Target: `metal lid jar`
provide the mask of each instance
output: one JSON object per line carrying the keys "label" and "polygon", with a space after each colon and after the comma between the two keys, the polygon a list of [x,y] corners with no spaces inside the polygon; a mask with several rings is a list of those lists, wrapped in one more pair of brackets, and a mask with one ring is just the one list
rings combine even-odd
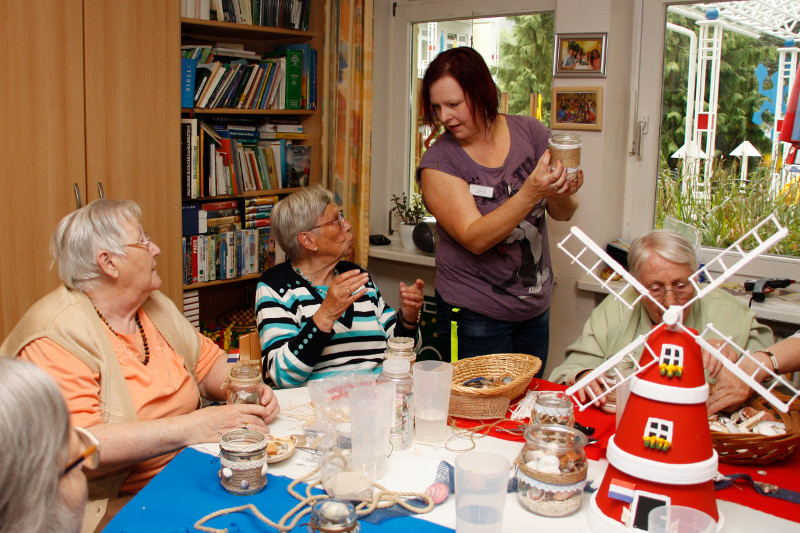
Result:
{"label": "metal lid jar", "polygon": [[266,451],[267,441],[265,435],[259,432],[247,429],[240,429],[227,432],[219,439],[221,468],[219,474],[221,485],[228,492],[241,495],[257,493],[264,488],[267,482],[267,472],[268,468]]}
{"label": "metal lid jar", "polygon": [[262,381],[258,365],[249,363],[237,363],[230,368],[227,379],[227,404],[259,404],[259,392]]}
{"label": "metal lid jar", "polygon": [[406,359],[412,366],[416,361],[417,355],[414,349],[415,342],[413,338],[407,337],[392,337],[387,340],[387,349],[385,353],[385,359]]}
{"label": "metal lid jar", "polygon": [[519,488],[518,497],[520,503],[526,510],[539,515],[551,517],[565,516],[574,513],[580,508],[587,475],[588,465],[584,450],[587,440],[585,435],[579,431],[567,426],[552,424],[530,425],[524,432],[525,444],[516,461],[516,474]]}
{"label": "metal lid jar", "polygon": [[324,533],[343,532],[358,533],[360,529],[355,508],[350,502],[333,498],[321,500],[315,503],[312,507],[311,514],[307,530],[309,533],[313,533],[326,532]]}

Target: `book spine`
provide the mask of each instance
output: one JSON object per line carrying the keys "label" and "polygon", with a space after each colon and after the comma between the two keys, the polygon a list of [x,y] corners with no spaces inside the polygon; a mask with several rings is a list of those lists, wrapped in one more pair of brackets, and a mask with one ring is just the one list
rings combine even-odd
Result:
{"label": "book spine", "polygon": [[233,209],[238,209],[238,200],[228,200],[226,201],[222,201],[203,203],[200,208],[207,211],[226,210]]}
{"label": "book spine", "polygon": [[182,76],[181,107],[186,108],[192,108],[194,104],[194,96],[195,80],[197,65],[197,59],[181,58]]}
{"label": "book spine", "polygon": [[264,205],[272,205],[278,202],[278,198],[277,194],[272,196],[267,196],[251,198],[245,198],[245,207]]}

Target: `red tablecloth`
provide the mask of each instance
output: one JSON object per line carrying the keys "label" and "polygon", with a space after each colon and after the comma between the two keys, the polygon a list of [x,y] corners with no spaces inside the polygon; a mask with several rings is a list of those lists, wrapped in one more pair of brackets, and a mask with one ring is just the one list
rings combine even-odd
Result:
{"label": "red tablecloth", "polygon": [[[750,475],[754,480],[761,481],[796,491],[800,491],[800,454],[796,453],[784,460],[765,466],[745,466],[720,463],[718,470],[724,475],[742,473]],[[736,503],[789,520],[800,522],[800,505],[776,498],[764,496],[756,491],[751,484],[739,483],[717,492],[717,498]],[[586,446],[585,451],[588,458],[598,460],[605,458],[607,443],[615,428],[615,416],[606,414],[598,408],[590,407],[583,411],[576,410],[575,415],[576,421],[585,426],[594,427],[595,431],[592,436],[599,442]],[[566,390],[565,386],[552,383],[544,380],[534,379],[529,386],[529,390]],[[524,442],[524,436],[492,430],[490,435],[501,439]],[[478,421],[463,419],[455,419],[458,426],[464,428],[470,428],[489,421]],[[521,424],[510,422],[501,422],[497,427],[516,428]],[[515,405],[513,401],[507,416],[509,416]],[[767,473],[762,476],[759,471]]]}

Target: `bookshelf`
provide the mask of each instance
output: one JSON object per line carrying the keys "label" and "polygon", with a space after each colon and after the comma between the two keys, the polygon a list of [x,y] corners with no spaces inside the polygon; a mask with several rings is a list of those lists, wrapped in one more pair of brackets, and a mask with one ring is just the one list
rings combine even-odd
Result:
{"label": "bookshelf", "polygon": [[[316,79],[318,103],[322,95],[319,63],[322,59],[322,38],[324,2],[312,2],[307,31],[181,17],[181,46],[215,46],[217,42],[240,45],[246,50],[254,51],[259,58],[280,45],[305,44],[317,51],[318,62]],[[318,183],[322,172],[321,147],[322,122],[319,102],[316,109],[245,109],[225,107],[198,107],[181,109],[181,118],[194,118],[205,121],[221,120],[213,117],[226,117],[225,121],[232,123],[242,119],[252,122],[266,122],[273,118],[287,118],[299,121],[307,138],[292,143],[311,146],[309,184]],[[204,323],[218,323],[219,316],[237,306],[253,304],[251,296],[254,292],[260,273],[242,275],[233,278],[187,284],[182,286],[184,292],[199,291],[200,321]],[[183,204],[237,200],[242,207],[245,199],[262,196],[284,196],[299,189],[296,187],[269,188],[211,195],[205,194],[190,198],[185,195],[182,199]]]}

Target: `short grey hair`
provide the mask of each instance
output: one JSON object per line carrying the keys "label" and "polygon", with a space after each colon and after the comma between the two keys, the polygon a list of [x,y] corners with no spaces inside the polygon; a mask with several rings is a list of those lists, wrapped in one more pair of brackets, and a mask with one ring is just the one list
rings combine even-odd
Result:
{"label": "short grey hair", "polygon": [[333,193],[317,185],[300,189],[278,202],[271,213],[272,228],[278,244],[286,253],[289,260],[298,260],[304,251],[297,238],[302,231],[309,231],[324,212],[328,205],[335,203]]}
{"label": "short grey hair", "polygon": [[141,226],[141,208],[134,201],[99,199],[65,216],[59,223],[51,238],[50,248],[54,261],[58,263],[60,278],[68,288],[84,292],[98,285],[104,274],[96,260],[96,254],[101,250],[106,250],[113,255],[126,256],[125,240],[129,239],[124,227],[124,222]]}
{"label": "short grey hair", "polygon": [[637,278],[642,265],[654,254],[674,263],[688,265],[693,272],[699,268],[695,250],[685,236],[675,231],[662,229],[652,231],[636,239],[631,243],[628,256],[628,266],[631,273]]}
{"label": "short grey hair", "polygon": [[28,362],[5,358],[0,358],[0,424],[0,486],[4,487],[0,493],[0,533],[21,532],[77,531],[83,517],[82,511],[77,515],[64,498],[59,488],[61,474],[69,460],[70,423],[68,410],[58,385],[45,371]]}

